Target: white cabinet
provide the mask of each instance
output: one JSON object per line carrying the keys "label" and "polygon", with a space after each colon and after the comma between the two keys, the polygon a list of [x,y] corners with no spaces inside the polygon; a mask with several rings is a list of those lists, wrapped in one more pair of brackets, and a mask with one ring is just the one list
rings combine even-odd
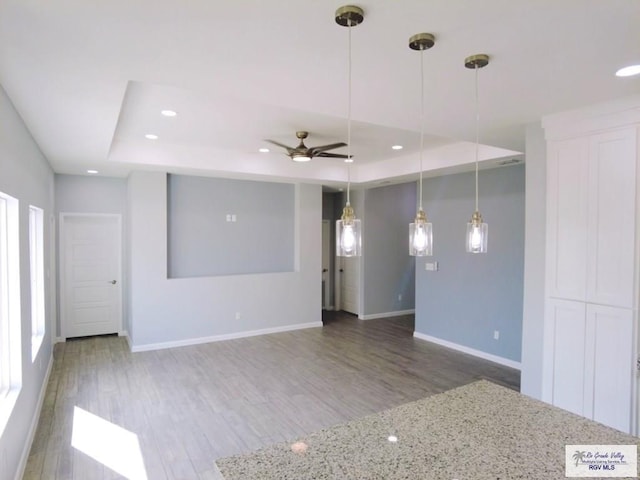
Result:
{"label": "white cabinet", "polygon": [[637,432],[635,359],[637,354],[639,278],[640,246],[638,179],[640,100],[638,96],[635,109],[621,103],[551,116],[543,120],[547,142],[547,175],[546,290],[543,349],[543,400],[570,411],[626,432]]}
{"label": "white cabinet", "polygon": [[551,381],[544,400],[559,407],[626,432],[631,431],[633,387],[633,315],[630,309],[590,304],[570,300],[548,299],[546,309],[545,342],[550,348],[545,359],[545,376]]}
{"label": "white cabinet", "polygon": [[550,297],[580,300],[585,300],[586,295],[587,249],[586,239],[588,216],[587,210],[588,190],[588,138],[580,138],[550,143],[548,148],[547,165],[547,290]]}
{"label": "white cabinet", "polygon": [[627,128],[608,133],[550,142],[548,151],[547,166],[547,290],[549,297],[578,300],[601,304],[632,308],[634,300],[634,270],[636,170],[636,128]]}
{"label": "white cabinet", "polygon": [[628,433],[631,429],[634,367],[633,340],[634,331],[632,310],[626,309],[588,304],[586,309],[585,364],[585,416]]}
{"label": "white cabinet", "polygon": [[582,302],[552,299],[548,299],[546,304],[545,345],[548,349],[545,359],[544,371],[545,377],[549,380],[543,400],[579,415],[585,415],[585,393],[584,386],[585,372],[586,320],[586,305]]}
{"label": "white cabinet", "polygon": [[586,301],[594,303],[632,308],[634,303],[634,265],[636,202],[636,128],[628,128],[608,133],[591,136],[589,140],[589,165],[587,243],[587,290]]}

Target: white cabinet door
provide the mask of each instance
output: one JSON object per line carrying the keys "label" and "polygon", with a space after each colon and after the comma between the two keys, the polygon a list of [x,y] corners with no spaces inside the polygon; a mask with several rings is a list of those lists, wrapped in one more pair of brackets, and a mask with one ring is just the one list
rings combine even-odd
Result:
{"label": "white cabinet door", "polygon": [[633,304],[636,175],[636,128],[631,128],[590,136],[589,161],[589,192],[588,201],[589,223],[587,239],[588,260],[587,265],[587,302],[630,308]]}
{"label": "white cabinet door", "polygon": [[632,310],[598,305],[587,305],[587,347],[586,356],[588,360],[585,371],[585,391],[587,395],[585,402],[585,416],[604,424],[626,432],[631,432],[632,404],[634,379],[633,358],[633,317]]}
{"label": "white cabinet door", "polygon": [[587,223],[588,219],[587,209],[588,177],[588,155],[589,143],[587,138],[550,142],[548,150],[547,171],[547,292],[550,297],[578,300],[585,300],[586,296]]}
{"label": "white cabinet door", "polygon": [[544,377],[545,386],[543,400],[561,408],[629,433],[631,429],[634,384],[633,353],[633,311],[628,309],[589,304],[583,302],[554,299],[548,299],[546,305]]}
{"label": "white cabinet door", "polygon": [[545,370],[544,375],[550,398],[543,398],[554,405],[580,415],[584,415],[585,383],[585,353],[587,328],[586,323],[586,308],[583,302],[549,299],[546,306],[545,341]]}

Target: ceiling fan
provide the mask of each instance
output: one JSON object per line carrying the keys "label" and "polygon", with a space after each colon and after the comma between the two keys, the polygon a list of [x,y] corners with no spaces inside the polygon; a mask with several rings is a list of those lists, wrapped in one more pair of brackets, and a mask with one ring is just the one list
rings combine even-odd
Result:
{"label": "ceiling fan", "polygon": [[308,147],[304,144],[304,140],[308,135],[308,131],[297,131],[296,136],[300,141],[299,146],[293,148],[273,140],[267,139],[267,141],[282,148],[286,149],[288,155],[293,161],[300,162],[308,162],[314,157],[337,158],[346,159],[351,158],[347,155],[331,153],[326,151],[347,146],[347,143],[342,142],[319,146],[312,147]]}

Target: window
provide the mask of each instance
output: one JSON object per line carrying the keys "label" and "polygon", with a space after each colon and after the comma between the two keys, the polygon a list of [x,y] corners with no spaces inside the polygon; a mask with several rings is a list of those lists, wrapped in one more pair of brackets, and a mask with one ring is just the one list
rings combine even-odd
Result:
{"label": "window", "polygon": [[0,433],[17,395],[10,396],[11,391],[17,393],[21,383],[21,340],[19,254],[19,207],[18,200],[0,192]]}
{"label": "window", "polygon": [[45,319],[44,264],[44,250],[43,241],[44,237],[43,228],[43,210],[34,206],[29,206],[29,241],[30,263],[31,307],[32,337],[31,346],[32,362],[36,357],[43,340],[45,331]]}

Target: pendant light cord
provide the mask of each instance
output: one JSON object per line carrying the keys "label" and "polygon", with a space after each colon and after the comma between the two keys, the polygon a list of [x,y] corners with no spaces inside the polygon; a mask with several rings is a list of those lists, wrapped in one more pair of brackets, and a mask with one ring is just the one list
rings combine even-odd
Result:
{"label": "pendant light cord", "polygon": [[421,84],[421,99],[420,122],[420,147],[419,158],[420,162],[419,185],[419,210],[423,211],[423,160],[424,138],[424,48],[421,48],[420,52]]}
{"label": "pendant light cord", "polygon": [[479,106],[478,83],[478,72],[479,68],[477,62],[475,65],[475,96],[476,118],[476,134],[475,157],[475,211],[477,212],[479,210],[478,203],[479,205],[478,196],[478,172],[479,150],[479,129],[480,117]]}
{"label": "pendant light cord", "polygon": [[351,106],[352,84],[351,78],[352,76],[351,71],[352,67],[351,48],[351,20],[349,17],[348,22],[348,111],[347,134],[347,175],[348,179],[347,192],[347,198],[346,205],[350,207],[350,192],[351,174],[350,176],[352,158],[351,160]]}

